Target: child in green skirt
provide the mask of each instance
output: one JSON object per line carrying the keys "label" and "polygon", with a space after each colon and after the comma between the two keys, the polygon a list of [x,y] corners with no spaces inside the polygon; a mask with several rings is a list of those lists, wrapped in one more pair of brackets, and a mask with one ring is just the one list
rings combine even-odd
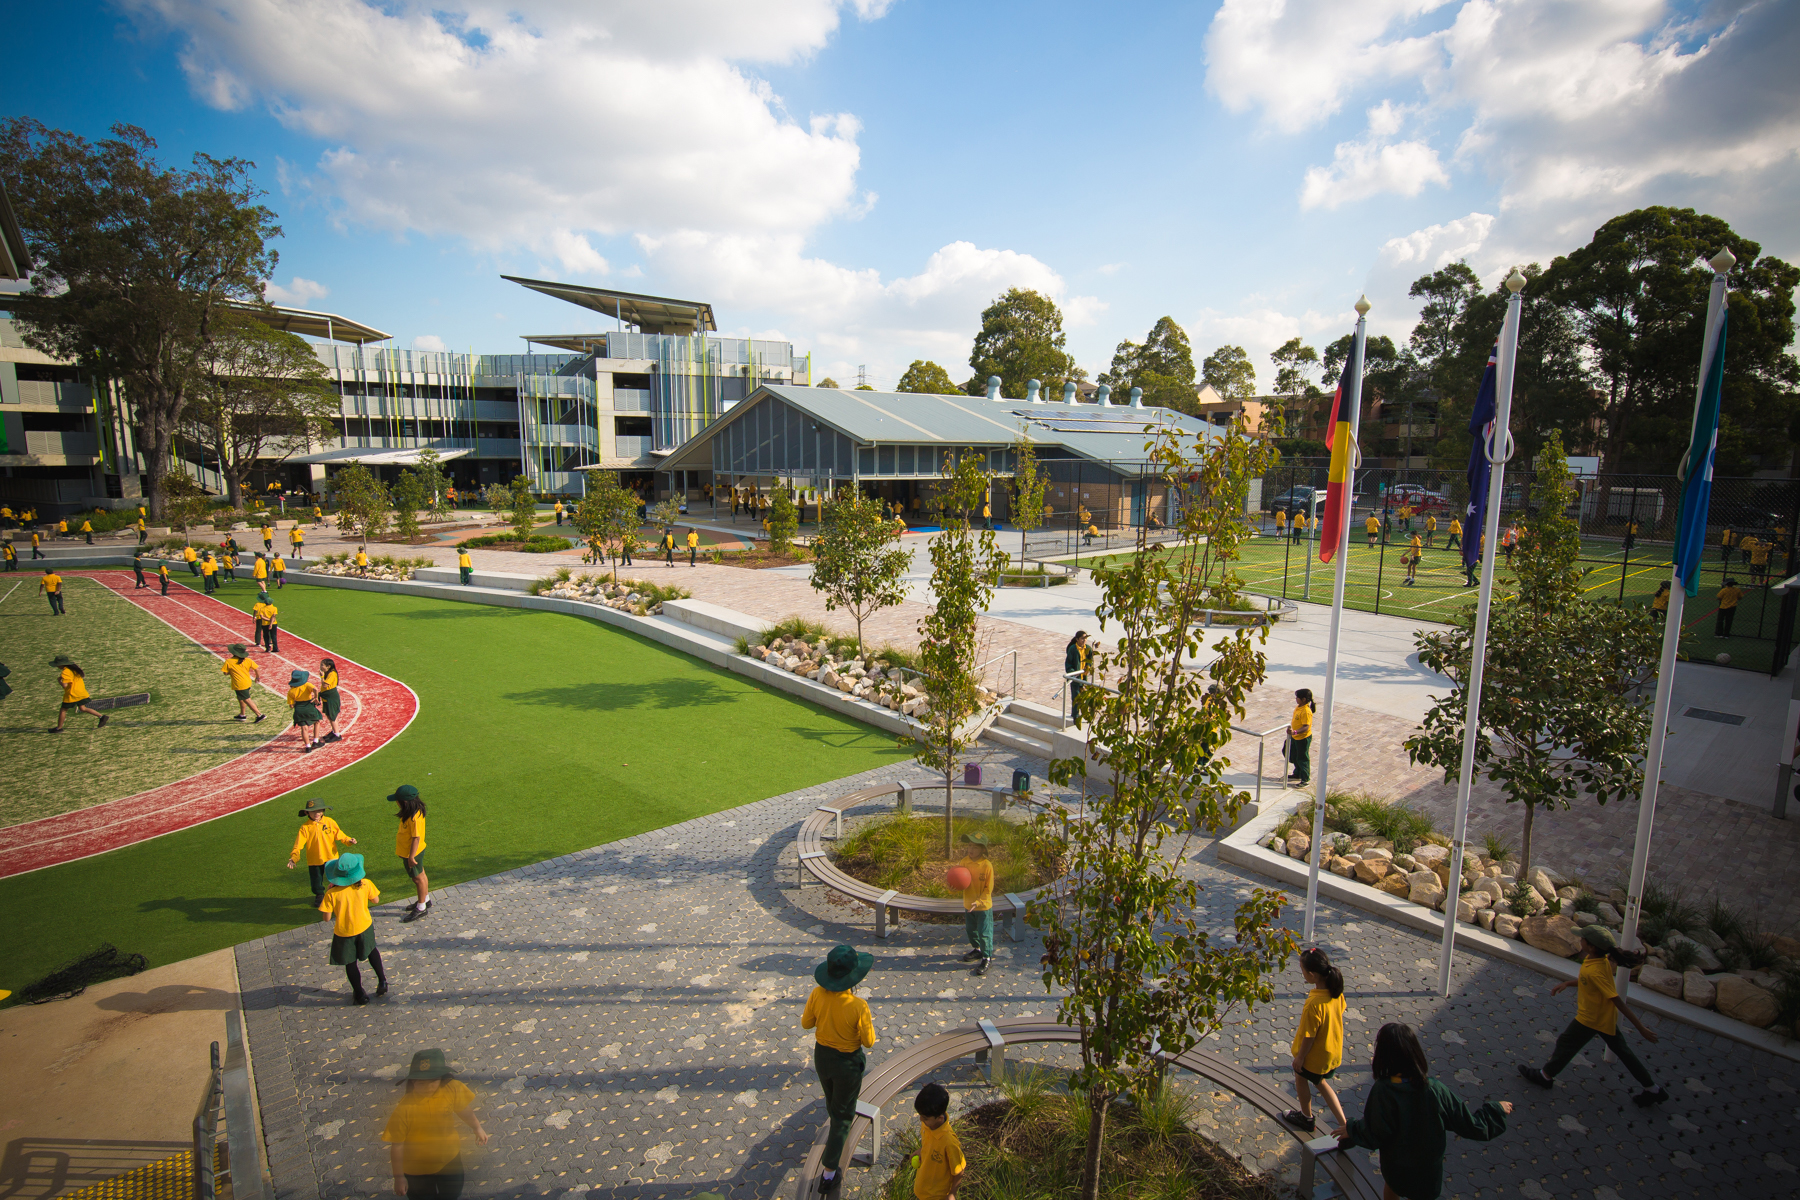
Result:
{"label": "child in green skirt", "polygon": [[318,905],[324,920],[334,923],[329,962],[343,967],[352,989],[352,1003],[366,1005],[370,998],[364,990],[358,963],[367,959],[378,980],[375,996],[387,994],[388,984],[376,943],[369,907],[380,900],[379,890],[365,875],[363,857],[359,854],[341,854],[325,868],[326,891]]}

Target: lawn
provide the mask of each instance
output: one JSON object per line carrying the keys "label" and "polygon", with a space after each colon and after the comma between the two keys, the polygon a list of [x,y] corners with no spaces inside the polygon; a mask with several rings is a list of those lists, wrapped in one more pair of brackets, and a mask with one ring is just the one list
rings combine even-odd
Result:
{"label": "lawn", "polygon": [[[63,866],[1,880],[0,987],[15,989],[80,950],[105,940],[162,964],[312,921],[304,872],[283,869],[301,801],[317,796],[368,854],[372,876],[390,899],[403,893],[405,879],[392,854],[393,808],[384,798],[398,783],[415,783],[430,807],[427,859],[434,888],[498,872],[857,772],[903,757],[891,736],[611,627],[572,616],[298,585],[281,593],[284,628],[409,684],[420,695],[420,715],[396,741],[357,764],[297,793],[192,829]],[[228,585],[220,598],[245,609],[255,597],[250,584]]]}
{"label": "lawn", "polygon": [[[0,582],[0,639],[14,692],[0,707],[0,737],[6,738],[5,789],[0,795],[0,825],[13,825],[127,796],[192,775],[247,752],[289,727],[288,711],[275,693],[260,689],[256,699],[271,719],[256,726],[230,719],[239,710],[217,658],[150,614],[90,578],[66,577],[66,615],[55,617],[37,588],[42,575],[18,574],[12,583]],[[62,695],[51,657],[66,653],[82,666],[90,693],[96,699],[148,693],[149,703],[115,710],[103,732],[92,715],[71,712],[63,734],[49,735]]]}

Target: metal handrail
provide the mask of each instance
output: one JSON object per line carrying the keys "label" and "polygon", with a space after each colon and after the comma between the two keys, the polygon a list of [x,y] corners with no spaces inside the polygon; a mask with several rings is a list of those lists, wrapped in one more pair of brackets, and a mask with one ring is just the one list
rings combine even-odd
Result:
{"label": "metal handrail", "polygon": [[203,1094],[192,1123],[192,1171],[194,1200],[214,1200],[217,1193],[215,1161],[219,1125],[223,1116],[222,1106],[221,1063],[219,1042],[211,1042],[209,1073]]}
{"label": "metal handrail", "polygon": [[1257,731],[1234,725],[1230,726],[1232,731],[1259,738],[1258,761],[1256,776],[1255,801],[1260,813],[1261,807],[1261,794],[1264,775],[1266,754],[1266,738],[1273,734],[1286,731],[1289,727],[1286,723],[1265,731]]}
{"label": "metal handrail", "polygon": [[1011,656],[1013,661],[1012,684],[1008,699],[1018,699],[1018,651],[1014,649],[1003,653],[977,666],[973,673],[976,678],[982,678],[986,668],[994,663]]}

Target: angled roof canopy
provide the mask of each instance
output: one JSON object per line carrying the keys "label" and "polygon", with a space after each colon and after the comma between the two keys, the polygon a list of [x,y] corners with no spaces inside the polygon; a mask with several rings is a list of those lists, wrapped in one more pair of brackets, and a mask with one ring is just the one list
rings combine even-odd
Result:
{"label": "angled roof canopy", "polygon": [[698,332],[717,331],[712,307],[708,303],[644,295],[578,285],[503,275],[505,279],[530,289],[613,317],[635,326],[644,333],[678,335],[691,335]]}
{"label": "angled roof canopy", "polygon": [[529,345],[543,345],[553,347],[574,353],[582,354],[597,350],[604,350],[607,335],[603,333],[588,334],[534,335],[520,335]]}
{"label": "angled roof canopy", "polygon": [[[419,464],[421,451],[429,447],[399,448],[340,447],[288,458],[287,463],[304,465],[337,464],[358,461],[366,466],[389,465],[411,466]],[[439,461],[460,458],[472,452],[466,448],[446,448],[438,450]]]}
{"label": "angled roof canopy", "polygon": [[392,335],[335,314],[278,306],[260,306],[242,303],[234,303],[230,306],[270,326],[290,333],[361,345],[370,342],[388,340]]}
{"label": "angled roof canopy", "polygon": [[24,279],[31,273],[32,265],[28,251],[3,186],[0,186],[0,279]]}

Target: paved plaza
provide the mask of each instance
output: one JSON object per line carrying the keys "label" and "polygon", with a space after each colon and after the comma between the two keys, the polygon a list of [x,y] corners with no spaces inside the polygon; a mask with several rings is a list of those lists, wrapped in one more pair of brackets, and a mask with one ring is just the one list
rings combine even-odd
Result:
{"label": "paved plaza", "polygon": [[[868,910],[830,903],[823,887],[796,888],[792,844],[799,822],[818,805],[854,788],[923,775],[903,763],[437,892],[431,917],[403,927],[398,904],[381,909],[376,928],[395,988],[367,1009],[348,1006],[341,970],[328,966],[323,928],[306,927],[238,947],[238,968],[278,1200],[380,1195],[391,1188],[380,1130],[397,1097],[393,1082],[415,1049],[440,1045],[479,1095],[492,1142],[470,1158],[471,1196],[684,1197],[710,1190],[735,1200],[788,1194],[823,1113],[799,1016],[816,962],[839,940],[874,951],[878,962],[864,986],[881,1040],[870,1059],[975,1018],[1055,1014],[1038,973],[1039,941],[1001,942],[992,971],[977,980],[955,961],[964,947],[960,926],[906,922],[888,942],[875,944]],[[1800,1190],[1800,1068],[1670,1021],[1652,1022],[1662,1041],[1639,1050],[1675,1098],[1650,1113],[1629,1104],[1630,1079],[1591,1046],[1551,1094],[1534,1092],[1517,1077],[1516,1064],[1540,1062],[1574,1009],[1572,996],[1549,997],[1550,980],[1522,968],[1459,953],[1451,999],[1434,996],[1435,941],[1359,912],[1326,910],[1319,933],[1345,971],[1350,1002],[1344,1104],[1359,1113],[1374,1030],[1395,1019],[1420,1027],[1435,1071],[1467,1099],[1512,1099],[1518,1106],[1506,1137],[1487,1145],[1452,1144],[1446,1197],[1780,1196]],[[1198,1123],[1254,1171],[1298,1178],[1292,1139],[1229,1097],[1185,1080],[1198,1102]],[[1224,1031],[1214,1046],[1286,1086],[1289,1041],[1305,990],[1291,968],[1271,1005]],[[1221,865],[1205,845],[1189,864],[1206,886],[1205,924],[1220,931],[1256,879]],[[942,1072],[960,1112],[988,1096],[970,1061]],[[850,1173],[846,1196],[871,1196],[887,1168]],[[890,1130],[911,1125],[909,1090],[890,1109]],[[987,751],[993,770],[1044,765]],[[1059,1064],[1056,1049],[1012,1057]]]}

